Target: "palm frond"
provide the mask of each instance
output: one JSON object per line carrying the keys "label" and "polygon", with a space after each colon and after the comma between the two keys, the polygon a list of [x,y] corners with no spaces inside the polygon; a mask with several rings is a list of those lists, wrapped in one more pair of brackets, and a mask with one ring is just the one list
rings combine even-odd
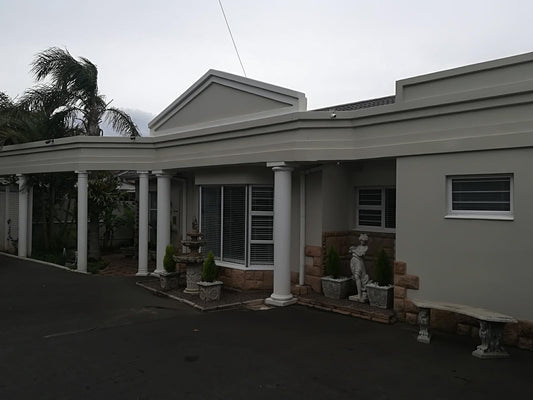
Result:
{"label": "palm frond", "polygon": [[86,59],[76,60],[68,51],[56,47],[52,47],[36,55],[34,62],[33,60],[31,71],[38,82],[46,78],[50,78],[53,85],[62,88],[75,92],[79,94],[97,93],[97,70],[96,66]]}
{"label": "palm frond", "polygon": [[106,120],[116,132],[122,135],[127,135],[136,137],[140,135],[138,128],[127,113],[122,110],[112,107],[108,107],[105,113],[105,118]]}

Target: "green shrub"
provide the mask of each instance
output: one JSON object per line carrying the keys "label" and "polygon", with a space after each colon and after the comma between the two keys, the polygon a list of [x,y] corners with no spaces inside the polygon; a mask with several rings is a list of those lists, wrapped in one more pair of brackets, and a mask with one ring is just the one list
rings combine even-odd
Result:
{"label": "green shrub", "polygon": [[336,279],[339,278],[341,271],[341,262],[339,254],[335,248],[330,247],[327,253],[325,261],[325,268],[324,272],[325,276],[331,276]]}
{"label": "green shrub", "polygon": [[176,272],[176,263],[173,257],[175,253],[175,251],[174,246],[171,244],[166,247],[165,254],[163,261],[163,265],[165,270],[167,273],[171,273]]}
{"label": "green shrub", "polygon": [[97,274],[102,270],[106,268],[109,264],[110,263],[103,261],[105,260],[97,260],[93,258],[89,258],[87,261],[87,271],[92,274]]}
{"label": "green shrub", "polygon": [[386,252],[383,249],[379,252],[374,269],[375,278],[378,285],[383,286],[389,286],[392,282],[392,268],[390,260]]}
{"label": "green shrub", "polygon": [[216,280],[217,280],[219,272],[218,268],[215,262],[213,253],[210,251],[206,260],[204,261],[202,271],[202,278],[201,276],[202,281],[207,282],[212,282]]}

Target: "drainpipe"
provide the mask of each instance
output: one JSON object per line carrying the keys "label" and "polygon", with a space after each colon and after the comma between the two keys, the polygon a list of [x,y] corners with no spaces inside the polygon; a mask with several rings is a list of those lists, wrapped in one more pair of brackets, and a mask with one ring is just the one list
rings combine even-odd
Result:
{"label": "drainpipe", "polygon": [[300,254],[299,277],[299,285],[302,286],[305,284],[305,247],[306,225],[306,187],[305,182],[306,176],[305,172],[301,172],[300,175],[300,223],[299,246]]}

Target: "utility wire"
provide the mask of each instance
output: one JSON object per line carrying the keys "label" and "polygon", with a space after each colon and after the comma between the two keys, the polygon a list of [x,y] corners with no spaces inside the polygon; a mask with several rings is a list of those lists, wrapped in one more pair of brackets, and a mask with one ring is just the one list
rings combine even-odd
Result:
{"label": "utility wire", "polygon": [[244,76],[247,77],[243,64],[236,45],[232,32],[223,7],[222,2],[221,0],[218,0],[220,7],[226,23],[232,42],[240,64],[243,72]]}

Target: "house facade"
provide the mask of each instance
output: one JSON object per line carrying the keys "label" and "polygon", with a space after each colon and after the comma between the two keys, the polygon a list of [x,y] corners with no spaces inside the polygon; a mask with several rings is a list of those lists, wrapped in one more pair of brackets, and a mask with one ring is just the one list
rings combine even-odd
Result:
{"label": "house facade", "polygon": [[[0,153],[0,176],[19,175],[18,221],[27,227],[29,198],[24,184],[27,175],[44,172],[78,171],[78,269],[86,268],[86,192],[87,170],[137,171],[138,179],[139,231],[139,275],[146,274],[150,219],[156,221],[157,272],[161,271],[165,246],[181,239],[196,218],[208,242],[204,251],[213,251],[227,284],[245,289],[272,288],[271,305],[288,305],[295,301],[290,285],[308,285],[319,292],[324,252],[330,246],[336,246],[347,264],[349,246],[357,243],[359,232],[370,235],[369,266],[372,270],[372,257],[383,247],[395,260],[395,308],[400,319],[412,320],[416,314],[409,299],[421,298],[477,306],[512,315],[522,321],[533,321],[533,293],[528,286],[533,280],[533,270],[529,265],[533,252],[529,244],[533,225],[533,52],[397,81],[395,96],[307,111],[305,94],[218,71],[209,71],[150,123],[150,138],[76,137],[4,147]],[[18,229],[18,251],[20,256],[27,256],[28,229]]]}

